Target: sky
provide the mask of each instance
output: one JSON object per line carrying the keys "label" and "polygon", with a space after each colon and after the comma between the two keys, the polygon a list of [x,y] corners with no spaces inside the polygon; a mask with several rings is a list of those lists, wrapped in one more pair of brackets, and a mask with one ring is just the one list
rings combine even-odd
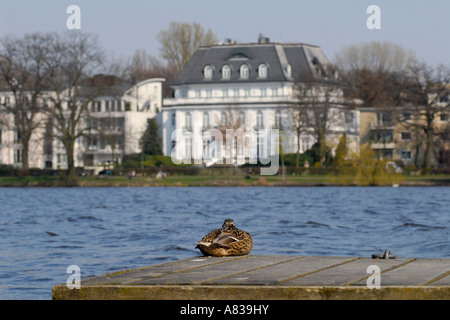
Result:
{"label": "sky", "polygon": [[[299,42],[320,46],[329,60],[333,61],[334,55],[347,46],[373,41],[390,41],[413,51],[419,59],[434,65],[442,63],[450,66],[450,0],[339,0],[269,0],[104,0],[0,0],[0,37],[7,35],[22,35],[33,32],[63,32],[68,30],[66,22],[71,14],[66,12],[69,5],[78,5],[81,10],[81,31],[98,35],[102,46],[109,55],[126,58],[132,56],[136,49],[144,49],[147,53],[160,58],[159,44],[157,34],[168,27],[172,21],[193,23],[198,22],[206,29],[210,28],[222,42],[227,38],[246,43],[257,41],[259,33],[269,37],[271,41],[286,42]],[[372,14],[365,12],[370,5],[377,5],[380,9],[381,29],[368,29],[366,21]]]}

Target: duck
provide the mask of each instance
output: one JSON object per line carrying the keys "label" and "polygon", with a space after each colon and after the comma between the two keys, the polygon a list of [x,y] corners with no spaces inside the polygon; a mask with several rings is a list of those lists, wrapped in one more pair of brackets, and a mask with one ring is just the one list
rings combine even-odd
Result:
{"label": "duck", "polygon": [[251,251],[253,247],[253,242],[250,233],[236,228],[233,219],[226,219],[221,228],[210,232],[199,241],[195,243],[198,245],[195,248],[200,250],[205,256],[214,256],[219,257],[248,255]]}

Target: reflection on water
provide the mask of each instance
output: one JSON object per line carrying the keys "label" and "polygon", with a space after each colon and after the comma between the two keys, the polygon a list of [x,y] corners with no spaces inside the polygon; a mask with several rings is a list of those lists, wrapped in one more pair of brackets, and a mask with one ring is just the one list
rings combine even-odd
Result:
{"label": "reflection on water", "polygon": [[399,257],[450,257],[449,229],[450,225],[450,189],[443,187],[418,188],[360,187],[203,187],[178,188],[158,188],[4,188],[0,190],[0,299],[50,299],[52,285],[66,282],[69,275],[65,273],[68,265],[80,265],[82,278],[199,255],[194,243],[211,230],[221,226],[224,219],[233,218],[237,226],[251,233],[254,241],[253,254],[369,256],[386,248]]}

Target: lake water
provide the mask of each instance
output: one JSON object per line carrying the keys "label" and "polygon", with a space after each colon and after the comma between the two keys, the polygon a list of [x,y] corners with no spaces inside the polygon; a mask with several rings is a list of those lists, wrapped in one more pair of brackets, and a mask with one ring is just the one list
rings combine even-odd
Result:
{"label": "lake water", "polygon": [[450,257],[450,188],[442,187],[266,187],[157,187],[151,188],[0,188],[0,299],[51,299],[52,285],[65,283],[69,275],[66,271],[69,265],[79,265],[83,278],[200,255],[194,244],[208,232],[219,227],[227,217],[234,219],[237,226],[251,233],[254,241],[253,254],[310,255],[329,255],[370,257],[372,253],[380,253],[388,247],[398,257]]}

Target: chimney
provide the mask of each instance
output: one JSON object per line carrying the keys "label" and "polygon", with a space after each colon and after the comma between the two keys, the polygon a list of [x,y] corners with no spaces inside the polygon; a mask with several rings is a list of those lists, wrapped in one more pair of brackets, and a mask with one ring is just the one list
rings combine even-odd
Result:
{"label": "chimney", "polygon": [[258,42],[259,44],[264,43],[270,43],[270,38],[266,37],[265,37],[260,33],[258,37]]}

